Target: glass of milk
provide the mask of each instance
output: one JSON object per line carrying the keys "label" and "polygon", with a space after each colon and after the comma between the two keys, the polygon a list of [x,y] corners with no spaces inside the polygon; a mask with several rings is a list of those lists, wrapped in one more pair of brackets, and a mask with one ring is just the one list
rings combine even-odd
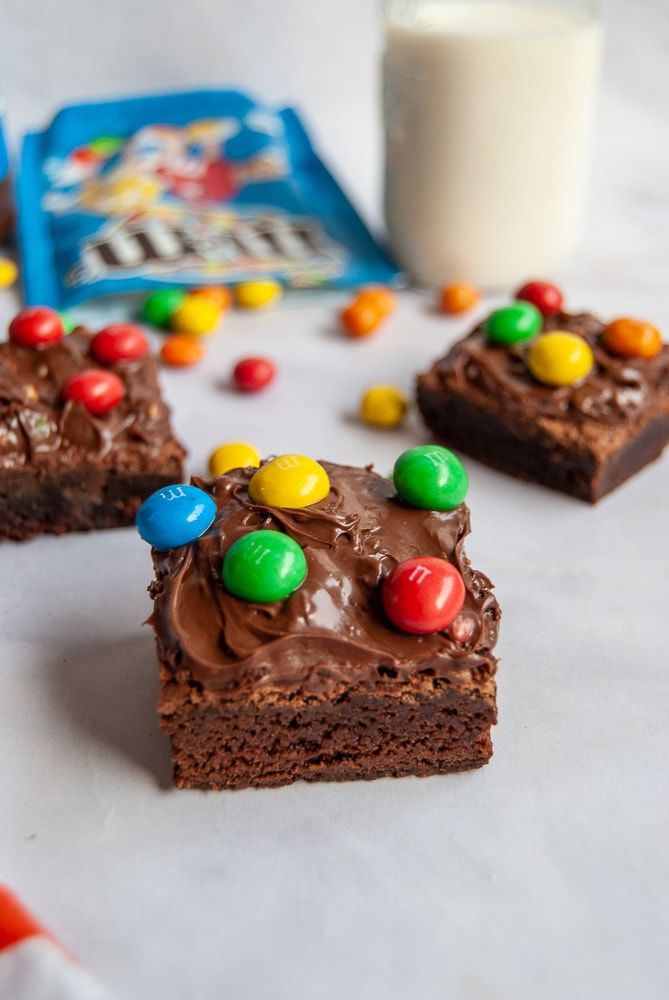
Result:
{"label": "glass of milk", "polygon": [[384,30],[385,217],[391,247],[398,262],[415,282],[429,287],[465,280],[488,289],[505,289],[532,277],[550,277],[576,246],[582,221],[590,139],[602,46],[602,28],[595,0],[384,0]]}

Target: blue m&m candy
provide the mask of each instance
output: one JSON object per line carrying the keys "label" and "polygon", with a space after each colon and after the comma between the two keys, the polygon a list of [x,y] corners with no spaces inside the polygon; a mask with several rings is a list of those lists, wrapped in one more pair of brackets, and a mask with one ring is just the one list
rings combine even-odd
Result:
{"label": "blue m&m candy", "polygon": [[230,593],[245,600],[266,603],[282,600],[294,592],[305,580],[307,573],[307,565],[304,552],[296,541],[282,532],[265,529],[260,529],[241,536],[231,545],[225,556],[222,569],[223,583]]}
{"label": "blue m&m candy", "polygon": [[452,510],[464,500],[468,490],[468,477],[463,465],[457,456],[448,449],[437,445],[425,445],[410,449],[401,454],[395,464],[393,472],[393,481],[398,494],[404,501],[418,508],[440,511]]}
{"label": "blue m&m candy", "polygon": [[197,487],[186,484],[175,484],[163,488],[153,493],[140,507],[136,516],[136,527],[141,537],[151,545],[160,550],[168,550],[192,542],[206,531],[213,522],[217,510],[215,502],[211,496]]}

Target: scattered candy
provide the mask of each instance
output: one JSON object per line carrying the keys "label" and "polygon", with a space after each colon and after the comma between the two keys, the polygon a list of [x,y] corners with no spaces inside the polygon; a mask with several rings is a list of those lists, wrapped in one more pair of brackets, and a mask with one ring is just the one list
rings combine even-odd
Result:
{"label": "scattered candy", "polygon": [[384,581],[382,588],[382,602],[387,615],[394,624],[404,631],[414,634],[431,634],[447,628],[456,618],[463,607],[465,596],[465,586],[461,575],[454,565],[439,557],[420,556],[399,563]]}
{"label": "scattered candy", "polygon": [[330,486],[329,479],[325,470],[319,463],[308,457],[291,454],[276,457],[264,465],[254,474],[249,483],[249,496],[253,503],[271,507],[301,508],[317,502],[329,494]]}
{"label": "scattered candy", "polygon": [[96,416],[104,414],[117,406],[125,394],[124,382],[113,372],[99,369],[85,369],[67,378],[62,389],[62,395],[63,399],[81,403],[91,413]]}
{"label": "scattered candy", "polygon": [[363,395],[360,406],[360,413],[363,420],[372,426],[384,428],[393,428],[399,426],[405,418],[408,412],[409,402],[407,395],[400,389],[391,385],[380,384],[369,388]]}
{"label": "scattered candy", "polygon": [[384,318],[394,312],[396,305],[396,296],[394,292],[386,286],[381,285],[375,286],[371,285],[362,287],[356,296],[356,300],[370,304],[374,307],[380,317]]}
{"label": "scattered candy", "polygon": [[10,287],[16,282],[18,275],[18,268],[15,262],[9,258],[0,257],[0,288],[6,288]]}
{"label": "scattered candy", "polygon": [[141,538],[157,549],[165,551],[191,542],[198,538],[211,526],[216,514],[216,504],[211,496],[197,487],[186,484],[175,484],[158,490],[148,497],[140,507],[136,516],[136,526]]}
{"label": "scattered candy", "polygon": [[587,376],[594,364],[593,353],[587,341],[575,334],[563,331],[553,331],[542,336],[529,348],[526,361],[528,369],[538,381],[553,386],[567,386],[579,381]]}
{"label": "scattered candy", "polygon": [[354,338],[362,338],[372,333],[379,325],[383,317],[374,301],[361,297],[356,297],[348,306],[343,309],[340,315],[341,324],[348,335]]}
{"label": "scattered candy", "polygon": [[177,308],[171,314],[169,318],[169,325],[172,330],[197,336],[209,333],[214,330],[220,319],[221,309],[203,295],[196,295],[188,294]]}
{"label": "scattered candy", "polygon": [[31,347],[47,347],[61,340],[65,332],[60,314],[54,310],[47,307],[27,307],[18,313],[11,322],[9,326],[9,339],[13,342],[22,346]]}
{"label": "scattered candy", "polygon": [[519,301],[512,304],[493,311],[483,324],[484,331],[488,339],[495,344],[507,345],[526,340],[538,333],[542,325],[542,316],[539,310],[533,304],[523,301]]}
{"label": "scattered candy", "polygon": [[65,335],[68,335],[81,324],[66,312],[60,312],[60,316]]}
{"label": "scattered candy", "polygon": [[467,311],[475,306],[480,301],[480,292],[476,287],[468,283],[461,282],[445,286],[441,291],[439,297],[439,307],[442,312],[449,314],[457,314]]}
{"label": "scattered candy", "polygon": [[98,332],[92,339],[90,345],[90,354],[99,362],[105,364],[111,364],[121,361],[131,361],[140,360],[148,353],[149,345],[147,338],[139,327],[129,323],[119,323],[109,325]]}
{"label": "scattered candy", "polygon": [[252,309],[267,307],[278,301],[282,293],[282,287],[280,283],[271,279],[244,282],[238,285],[235,290],[235,300],[237,305],[243,308]]}
{"label": "scattered candy", "polygon": [[543,281],[536,280],[525,283],[515,294],[515,299],[529,302],[533,305],[545,316],[549,314],[559,312],[563,305],[563,294],[559,288],[553,284]]}
{"label": "scattered candy", "polygon": [[165,329],[169,327],[172,314],[177,310],[186,297],[186,292],[178,288],[170,288],[157,291],[149,295],[143,304],[142,319],[148,324],[156,327]]}
{"label": "scattered candy", "polygon": [[307,575],[307,562],[303,551],[297,542],[283,532],[261,529],[239,537],[230,547],[224,558],[222,570],[223,583],[230,593],[245,600],[267,603],[281,600],[289,596],[302,585]]}
{"label": "scattered candy", "polygon": [[204,358],[206,351],[198,339],[188,334],[174,334],[167,338],[160,348],[160,356],[164,363],[176,367],[185,367],[197,364]]}
{"label": "scattered candy", "polygon": [[263,357],[249,357],[241,360],[234,366],[232,377],[237,388],[244,392],[257,392],[263,390],[274,380],[276,373],[276,367],[272,361]]}
{"label": "scattered candy", "polygon": [[466,497],[469,485],[467,474],[461,461],[452,451],[437,445],[423,445],[408,450],[402,453],[395,462],[393,473],[393,482],[400,498],[413,506],[424,509],[445,511],[455,509]]}
{"label": "scattered candy", "polygon": [[602,334],[603,343],[609,351],[615,354],[627,357],[652,358],[662,349],[662,337],[659,330],[648,322],[626,317],[622,317],[613,321],[606,326]]}
{"label": "scattered candy", "polygon": [[220,446],[213,451],[209,458],[209,472],[212,477],[221,476],[232,469],[253,467],[258,469],[261,459],[259,452],[251,445],[245,442],[230,442]]}
{"label": "scattered candy", "polygon": [[220,312],[231,308],[233,300],[232,294],[230,290],[227,286],[204,286],[190,291],[189,297],[202,297],[214,305]]}

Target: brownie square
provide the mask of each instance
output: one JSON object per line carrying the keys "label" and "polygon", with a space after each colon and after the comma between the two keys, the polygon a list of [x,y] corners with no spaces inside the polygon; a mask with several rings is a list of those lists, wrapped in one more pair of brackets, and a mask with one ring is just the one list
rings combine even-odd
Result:
{"label": "brownie square", "polygon": [[[161,397],[155,360],[149,355],[140,360],[119,362],[105,366],[97,364],[88,353],[92,335],[80,327],[52,346],[28,347],[11,342],[0,343],[0,538],[22,540],[44,533],[54,534],[133,525],[136,512],[143,500],[160,486],[183,479],[184,450],[171,430],[168,408]],[[123,383],[125,394],[119,405],[96,417],[80,403],[61,399],[62,387],[69,376],[86,369],[103,367],[113,370]]]}
{"label": "brownie square", "polygon": [[588,342],[595,360],[589,375],[573,385],[554,387],[537,382],[526,366],[528,344],[498,345],[487,340],[482,323],[417,379],[417,402],[425,422],[439,441],[509,475],[535,482],[594,504],[659,456],[669,441],[669,347],[665,344],[653,358],[616,356],[607,349],[601,336],[605,325],[593,315],[558,312],[544,318],[541,332],[561,330],[577,334]]}
{"label": "brownie square", "polygon": [[[490,726],[496,722],[495,649],[500,611],[488,577],[472,569],[462,547],[469,530],[469,512],[465,503],[448,512],[420,510],[400,501],[391,482],[370,470],[322,463],[330,479],[330,492],[323,500],[299,509],[269,507],[250,501],[247,485],[255,469],[235,470],[213,481],[192,481],[215,499],[217,513],[211,528],[194,542],[166,552],[152,549],[156,578],[150,589],[161,682],[158,711],[161,726],[171,739],[176,786],[214,789],[277,786],[297,781],[369,779],[387,776],[430,775],[479,767],[491,757]],[[401,631],[384,614],[381,597],[381,582],[399,562],[420,555],[440,556],[455,565],[465,581],[465,606],[450,627],[434,634],[416,635]],[[306,557],[307,575],[301,587],[284,600],[263,604],[237,598],[225,589],[221,577],[224,555],[237,538],[257,528],[279,530],[298,542]]]}

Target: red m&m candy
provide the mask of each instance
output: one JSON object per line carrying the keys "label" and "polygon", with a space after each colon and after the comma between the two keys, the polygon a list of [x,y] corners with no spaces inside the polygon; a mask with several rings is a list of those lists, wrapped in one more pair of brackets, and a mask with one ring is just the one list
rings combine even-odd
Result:
{"label": "red m&m candy", "polygon": [[16,344],[28,347],[47,347],[60,341],[64,335],[63,320],[59,313],[47,307],[29,307],[20,311],[11,322],[9,328],[9,339]]}
{"label": "red m&m candy", "polygon": [[102,415],[117,406],[125,394],[124,383],[114,372],[97,369],[87,369],[73,375],[65,381],[62,391],[63,399],[82,403],[92,415]]}
{"label": "red m&m candy", "polygon": [[90,353],[99,363],[110,364],[121,361],[132,361],[139,360],[147,354],[149,346],[146,336],[140,328],[130,323],[120,323],[110,325],[99,331],[93,338],[90,345]]}
{"label": "red m&m candy", "polygon": [[515,299],[529,302],[533,305],[544,315],[558,312],[562,309],[563,301],[563,295],[559,288],[548,282],[536,280],[525,283],[515,294]]}
{"label": "red m&m candy", "polygon": [[400,562],[384,581],[382,589],[382,602],[387,615],[394,624],[405,632],[416,634],[431,634],[447,628],[456,618],[463,607],[465,596],[465,586],[461,574],[453,565],[444,559],[430,556],[420,556]]}
{"label": "red m&m candy", "polygon": [[256,392],[265,388],[274,380],[276,373],[275,365],[271,360],[261,357],[249,357],[238,361],[233,370],[233,381],[238,388],[245,392]]}

